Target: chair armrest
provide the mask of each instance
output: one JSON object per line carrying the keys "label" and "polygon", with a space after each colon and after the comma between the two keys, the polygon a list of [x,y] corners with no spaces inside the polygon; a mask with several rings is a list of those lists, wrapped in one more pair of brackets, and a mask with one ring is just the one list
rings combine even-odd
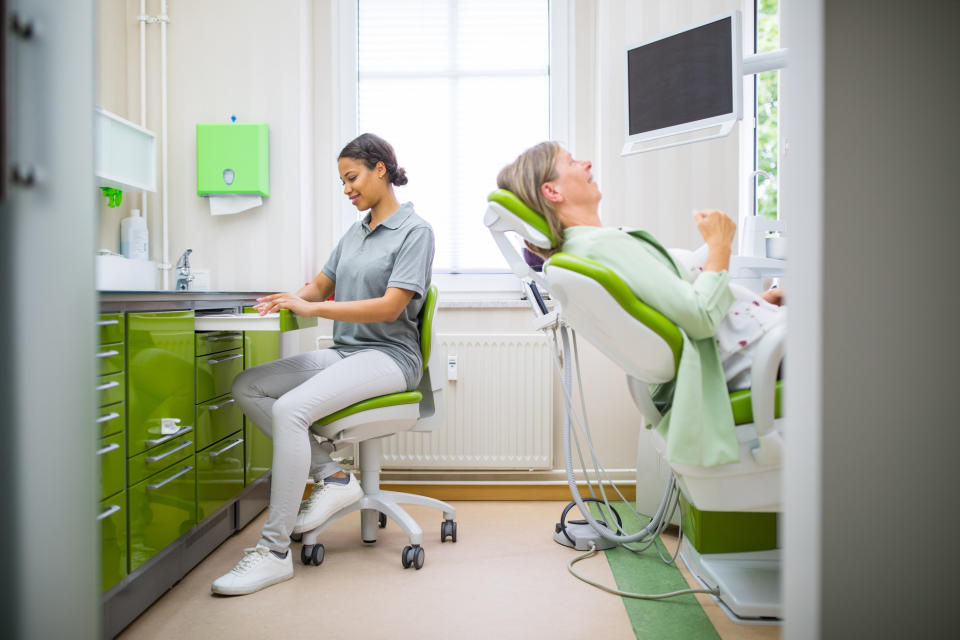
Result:
{"label": "chair armrest", "polygon": [[754,360],[751,370],[751,400],[755,427],[760,438],[773,431],[774,425],[776,381],[777,372],[785,353],[786,324],[782,322],[761,338],[754,353]]}

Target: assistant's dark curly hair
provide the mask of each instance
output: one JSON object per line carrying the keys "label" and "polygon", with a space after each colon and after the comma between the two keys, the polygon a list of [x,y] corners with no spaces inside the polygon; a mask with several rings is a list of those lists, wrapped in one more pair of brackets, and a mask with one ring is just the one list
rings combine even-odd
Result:
{"label": "assistant's dark curly hair", "polygon": [[378,162],[383,162],[387,172],[387,176],[391,184],[399,186],[405,185],[408,181],[405,169],[399,167],[393,147],[384,139],[374,134],[364,133],[347,144],[341,151],[337,159],[348,158],[360,161],[369,169],[374,169]]}

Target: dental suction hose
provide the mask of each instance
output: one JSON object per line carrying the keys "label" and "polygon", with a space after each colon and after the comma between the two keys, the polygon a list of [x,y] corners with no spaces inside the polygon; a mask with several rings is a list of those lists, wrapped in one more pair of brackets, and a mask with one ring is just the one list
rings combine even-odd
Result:
{"label": "dental suction hose", "polygon": [[563,344],[562,386],[564,390],[566,406],[564,421],[563,438],[567,478],[573,499],[589,524],[605,539],[618,544],[630,543],[642,540],[658,532],[667,512],[671,496],[675,487],[675,480],[672,473],[667,483],[663,498],[653,518],[641,531],[630,535],[621,535],[613,532],[605,525],[596,520],[585,505],[576,484],[571,447],[571,429],[573,405],[570,390],[572,381],[570,356],[571,352],[568,330],[564,325],[560,331]]}

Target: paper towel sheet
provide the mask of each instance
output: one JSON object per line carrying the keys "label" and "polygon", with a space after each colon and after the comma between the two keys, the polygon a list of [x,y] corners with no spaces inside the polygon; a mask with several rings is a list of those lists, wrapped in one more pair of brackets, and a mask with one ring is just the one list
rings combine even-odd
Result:
{"label": "paper towel sheet", "polygon": [[226,196],[209,196],[210,214],[215,216],[220,215],[234,214],[262,205],[263,201],[261,195],[230,195]]}

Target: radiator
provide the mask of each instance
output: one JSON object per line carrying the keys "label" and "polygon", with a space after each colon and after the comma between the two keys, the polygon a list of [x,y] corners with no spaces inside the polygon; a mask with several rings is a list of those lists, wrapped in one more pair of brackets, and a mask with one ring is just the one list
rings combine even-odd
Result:
{"label": "radiator", "polygon": [[457,380],[449,382],[446,368],[430,372],[444,381],[444,424],[433,432],[397,434],[384,440],[383,467],[395,469],[504,470],[527,469],[551,469],[553,449],[554,367],[549,345],[543,334],[466,334],[448,333],[436,335],[439,358],[433,361],[445,368],[450,356],[456,356]]}

